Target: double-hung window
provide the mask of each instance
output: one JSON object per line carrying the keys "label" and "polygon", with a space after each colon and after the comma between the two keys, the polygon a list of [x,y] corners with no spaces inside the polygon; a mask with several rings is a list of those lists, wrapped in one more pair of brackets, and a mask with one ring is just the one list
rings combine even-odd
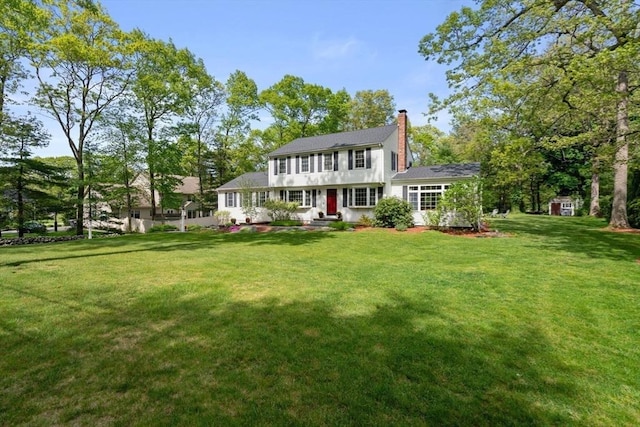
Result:
{"label": "double-hung window", "polygon": [[349,205],[356,207],[371,207],[376,205],[377,199],[377,188],[373,187],[359,187],[357,188],[353,188],[349,190],[350,192],[349,197],[350,195]]}
{"label": "double-hung window", "polygon": [[300,159],[300,164],[301,172],[304,173],[308,173],[309,171],[309,157],[308,155],[306,156],[302,156]]}
{"label": "double-hung window", "polygon": [[332,153],[325,153],[323,157],[324,161],[324,170],[327,171],[333,171],[334,167],[333,166],[333,157]]}
{"label": "double-hung window", "polygon": [[281,174],[286,174],[287,160],[286,158],[279,158],[278,161],[278,173]]}
{"label": "double-hung window", "polygon": [[355,162],[354,164],[355,168],[365,168],[365,150],[355,150],[354,154],[354,158]]}
{"label": "double-hung window", "polygon": [[226,193],[226,207],[234,207],[234,193],[232,192],[228,192],[230,193]]}

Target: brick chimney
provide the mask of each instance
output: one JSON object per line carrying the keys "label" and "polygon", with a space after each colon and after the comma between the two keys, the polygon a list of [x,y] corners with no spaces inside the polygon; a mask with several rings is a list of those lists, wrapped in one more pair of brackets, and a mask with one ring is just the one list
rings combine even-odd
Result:
{"label": "brick chimney", "polygon": [[407,167],[406,163],[407,153],[407,111],[403,109],[404,110],[399,110],[397,121],[398,127],[398,172],[402,172],[406,171]]}

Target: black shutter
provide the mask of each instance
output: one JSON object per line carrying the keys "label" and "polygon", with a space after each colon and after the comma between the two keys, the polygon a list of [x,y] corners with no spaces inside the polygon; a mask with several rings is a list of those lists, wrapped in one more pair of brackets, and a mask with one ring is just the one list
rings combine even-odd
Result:
{"label": "black shutter", "polygon": [[295,160],[296,166],[296,172],[294,173],[299,174],[300,172],[300,156],[296,156]]}
{"label": "black shutter", "polygon": [[347,188],[343,188],[343,207],[347,207],[348,205],[348,190]]}
{"label": "black shutter", "polygon": [[378,200],[381,200],[383,197],[383,187],[378,187],[377,193],[378,197],[377,196]]}
{"label": "black shutter", "polygon": [[284,190],[280,190],[280,200],[285,200],[285,194]]}
{"label": "black shutter", "polygon": [[312,191],[312,207],[317,207],[317,200],[316,202],[317,191],[318,190],[314,189]]}
{"label": "black shutter", "polygon": [[291,168],[291,157],[289,157],[291,156],[287,157],[287,174],[291,174],[292,169]]}
{"label": "black shutter", "polygon": [[314,172],[314,154],[311,154],[309,157],[309,172],[312,173]]}
{"label": "black shutter", "polygon": [[278,170],[278,158],[274,158],[274,175],[277,175],[279,171]]}
{"label": "black shutter", "polygon": [[351,170],[353,169],[353,150],[348,150],[348,169]]}
{"label": "black shutter", "polygon": [[365,152],[366,160],[366,167],[367,169],[371,169],[372,166],[371,161],[371,148],[366,148]]}
{"label": "black shutter", "polygon": [[333,161],[334,159],[333,169],[334,171],[338,171],[338,151],[334,152]]}
{"label": "black shutter", "polygon": [[403,200],[408,201],[408,189],[406,185],[402,187],[403,196]]}
{"label": "black shutter", "polygon": [[320,153],[318,155],[318,172],[322,172],[323,170],[323,155],[324,154]]}

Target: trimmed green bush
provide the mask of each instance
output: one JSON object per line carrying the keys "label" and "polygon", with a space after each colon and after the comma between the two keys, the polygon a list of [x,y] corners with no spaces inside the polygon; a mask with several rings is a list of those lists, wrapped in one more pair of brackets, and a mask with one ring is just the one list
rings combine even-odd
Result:
{"label": "trimmed green bush", "polygon": [[329,227],[334,229],[343,231],[352,228],[352,225],[346,222],[342,221],[334,221],[329,224]]}
{"label": "trimmed green bush", "polygon": [[413,222],[412,207],[408,202],[396,197],[387,197],[389,198],[384,198],[378,202],[374,209],[375,225],[379,227],[393,228],[400,223],[404,224],[408,227],[413,227]]}
{"label": "trimmed green bush", "polygon": [[281,200],[268,199],[264,204],[264,208],[268,211],[268,216],[274,221],[291,220],[296,211],[298,207],[298,203],[292,202],[288,202]]}
{"label": "trimmed green bush", "polygon": [[158,232],[162,232],[177,231],[178,227],[168,224],[164,224],[160,225],[157,225],[152,227],[147,231],[150,233]]}

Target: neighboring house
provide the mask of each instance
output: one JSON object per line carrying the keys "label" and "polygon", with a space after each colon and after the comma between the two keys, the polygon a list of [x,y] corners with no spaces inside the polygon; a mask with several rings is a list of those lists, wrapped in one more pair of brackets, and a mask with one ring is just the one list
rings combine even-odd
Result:
{"label": "neighboring house", "polygon": [[[268,197],[299,203],[298,217],[305,223],[319,217],[320,211],[329,217],[336,217],[339,211],[344,221],[357,222],[362,215],[373,216],[373,209],[379,200],[385,197],[396,196],[410,202],[414,209],[415,224],[424,224],[422,214],[427,210],[434,209],[443,192],[455,181],[479,175],[480,163],[430,166],[412,168],[412,156],[407,137],[407,110],[400,110],[397,124],[362,130],[302,138],[297,139],[268,154],[268,171],[245,174],[217,188],[219,209],[229,211],[233,217],[241,220],[245,218],[242,208],[242,195],[250,191],[255,204],[260,207]],[[258,209],[258,218],[251,218],[255,222],[269,220],[265,209]]]}
{"label": "neighboring house", "polygon": [[[210,217],[212,212],[206,210],[201,216],[200,211],[200,206],[195,200],[199,190],[199,179],[196,177],[178,177],[179,181],[174,190],[181,201],[180,206],[185,208],[187,218]],[[151,197],[149,177],[146,173],[140,173],[133,181],[131,185],[136,189],[136,193],[134,197],[134,205],[130,214],[131,218],[142,219],[151,219]],[[168,220],[173,220],[180,219],[181,209],[177,207],[161,210],[162,195],[155,189],[156,213],[156,219],[164,218]]]}
{"label": "neighboring house", "polygon": [[549,202],[549,215],[573,216],[576,214],[576,210],[580,209],[582,206],[582,200],[579,198],[574,198],[570,196],[560,196],[553,199]]}

